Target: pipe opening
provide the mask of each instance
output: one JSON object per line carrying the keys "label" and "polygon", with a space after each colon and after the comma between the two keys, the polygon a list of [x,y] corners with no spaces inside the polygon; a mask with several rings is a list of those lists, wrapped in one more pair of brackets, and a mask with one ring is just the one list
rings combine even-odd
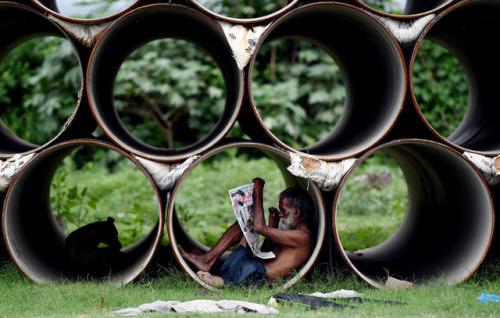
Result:
{"label": "pipe opening", "polygon": [[356,251],[376,246],[385,241],[399,228],[407,210],[408,192],[406,181],[402,171],[396,161],[381,150],[362,161],[351,174],[344,185],[337,207],[336,218],[336,225],[340,241],[344,250],[356,253]]}
{"label": "pipe opening", "polygon": [[[395,142],[373,149],[363,156],[343,180],[337,194],[334,209],[334,233],[341,253],[351,269],[364,280],[375,287],[381,287],[388,276],[418,284],[433,282],[443,282],[450,285],[462,282],[471,275],[484,259],[490,244],[493,232],[494,210],[488,186],[474,167],[458,153],[447,147],[433,142],[413,140]],[[348,188],[356,182],[355,172],[359,165],[377,152],[382,152],[391,157],[399,166],[404,175],[408,189],[406,213],[398,229],[382,243],[365,249],[350,251],[344,249],[337,216],[349,202],[343,202],[344,198],[353,190]],[[390,205],[387,213],[392,214],[396,208]]]}
{"label": "pipe opening", "polygon": [[[500,129],[494,120],[500,115],[500,111],[496,105],[496,89],[499,81],[496,76],[500,68],[494,53],[484,49],[485,43],[490,43],[500,30],[500,26],[496,22],[496,18],[500,12],[500,4],[495,1],[468,1],[449,8],[435,19],[420,38],[419,45],[414,51],[410,71],[410,76],[415,77],[414,69],[417,65],[418,54],[420,47],[424,47],[424,40],[430,40],[447,49],[460,63],[466,75],[468,84],[468,103],[462,121],[449,137],[438,135],[442,140],[467,151],[479,152],[485,155],[494,155],[500,153]],[[410,81],[415,105],[419,105],[420,101],[416,95],[419,88],[412,77]],[[429,127],[433,125],[426,122]],[[416,110],[420,112],[419,106]]]}
{"label": "pipe opening", "polygon": [[224,79],[214,59],[204,51],[202,47],[188,41],[173,39],[161,39],[147,43],[130,54],[121,66],[116,79],[114,89],[114,101],[120,120],[127,130],[137,139],[144,143],[155,147],[169,149],[178,149],[197,143],[210,132],[202,130],[206,127],[215,127],[219,118],[223,112],[225,91]]}
{"label": "pipe opening", "polygon": [[459,61],[445,48],[440,45],[429,40],[424,39],[420,44],[413,66],[413,91],[421,113],[429,125],[443,138],[447,138],[456,130],[466,113],[469,95],[467,79],[466,75]]}
{"label": "pipe opening", "polygon": [[452,2],[452,0],[393,0],[389,1],[367,0],[357,0],[360,4],[370,9],[386,15],[403,16],[401,15],[414,16],[419,16],[432,13],[444,7]]}
{"label": "pipe opening", "polygon": [[298,149],[311,146],[326,136],[339,120],[343,112],[346,98],[346,90],[342,73],[332,57],[319,46],[307,41],[281,39],[266,43],[261,47],[255,60],[252,72],[252,97],[259,110],[264,125],[279,140]]}
{"label": "pipe opening", "polygon": [[[195,253],[202,253],[208,251],[219,239],[226,229],[236,221],[228,191],[241,185],[251,183],[253,178],[260,177],[266,181],[264,189],[264,204],[265,214],[268,214],[268,207],[278,207],[279,193],[288,187],[298,185],[307,191],[314,204],[314,214],[310,221],[311,230],[315,236],[316,244],[310,257],[295,274],[286,279],[284,288],[289,287],[306,274],[314,264],[322,245],[325,229],[324,204],[319,189],[313,184],[308,185],[306,180],[291,175],[285,168],[291,163],[288,154],[275,148],[261,144],[241,142],[227,145],[216,148],[205,154],[192,165],[183,175],[174,189],[170,198],[167,216],[167,222],[169,239],[175,255],[182,268],[193,278],[206,287],[210,287],[198,278],[196,268],[185,260],[180,253],[178,245],[182,246],[185,250]],[[216,274],[223,262],[230,253],[230,251],[223,254],[217,263],[212,267],[211,272]]]}
{"label": "pipe opening", "polygon": [[[119,19],[105,32],[94,49],[90,61],[87,75],[88,81],[88,93],[92,110],[101,128],[111,139],[127,150],[147,158],[170,161],[183,159],[210,148],[227,134],[234,123],[238,114],[243,94],[243,74],[237,65],[221,27],[212,20],[193,10],[181,6],[159,4],[147,6],[130,12]],[[216,62],[224,80],[225,94],[218,99],[225,99],[224,106],[218,110],[218,119],[210,131],[205,133],[201,140],[180,148],[170,149],[154,146],[137,139],[123,124],[118,115],[116,102],[114,98],[114,86],[117,85],[116,76],[129,54],[144,44],[159,39],[180,39],[194,43],[205,50]],[[176,97],[179,111],[203,112],[193,100],[186,101]],[[180,125],[177,135],[190,134],[188,130]],[[210,91],[205,94],[200,94],[198,101],[203,98],[210,97]],[[174,94],[180,95],[181,91],[173,86],[172,90]],[[148,98],[143,93],[140,98]],[[191,60],[186,63],[195,63]],[[217,90],[216,95],[221,91]]]}
{"label": "pipe opening", "polygon": [[140,1],[134,0],[100,1],[63,0],[33,0],[34,3],[43,9],[59,17],[72,20],[97,20],[109,18],[116,16],[130,8]]}
{"label": "pipe opening", "polygon": [[82,83],[82,72],[78,57],[72,44],[61,30],[54,24],[38,13],[21,5],[7,4],[1,4],[0,9],[0,30],[5,35],[0,53],[0,71],[2,75],[0,79],[0,157],[7,157],[14,154],[28,152],[54,139],[66,128],[66,124],[72,121],[71,117],[78,104],[78,96]]}
{"label": "pipe opening", "polygon": [[268,0],[246,1],[233,0],[231,1],[209,0],[190,0],[193,4],[202,10],[223,20],[235,22],[260,22],[265,20],[269,20],[297,4],[298,0]]}
{"label": "pipe opening", "polygon": [[[394,39],[379,22],[359,9],[347,5],[326,3],[310,4],[284,15],[271,25],[257,46],[257,52],[267,43],[277,39],[290,38],[304,40],[316,44],[329,54],[341,70],[345,84],[346,98],[343,112],[335,126],[331,127],[328,134],[313,145],[299,150],[318,156],[318,158],[330,160],[351,157],[366,150],[386,135],[399,115],[405,97],[406,85],[406,74],[401,52]],[[253,110],[269,135],[283,148],[293,149],[293,145],[289,145],[275,137],[262,118],[261,107],[253,96],[257,94],[252,83],[250,89]],[[346,30],[333,36],[326,32],[320,32],[317,30]],[[250,71],[257,67],[255,55],[251,60]],[[252,131],[246,131],[250,136]],[[284,111],[278,110],[285,116]],[[331,88],[336,86],[331,83]]]}
{"label": "pipe opening", "polygon": [[[161,239],[163,220],[162,202],[153,182],[138,163],[113,146],[100,142],[80,140],[61,144],[43,151],[26,164],[12,183],[5,200],[2,224],[7,247],[12,258],[21,271],[34,281],[39,283],[84,280],[104,280],[118,285],[129,283],[137,277],[150,262]],[[102,222],[85,230],[84,226],[95,222]]]}

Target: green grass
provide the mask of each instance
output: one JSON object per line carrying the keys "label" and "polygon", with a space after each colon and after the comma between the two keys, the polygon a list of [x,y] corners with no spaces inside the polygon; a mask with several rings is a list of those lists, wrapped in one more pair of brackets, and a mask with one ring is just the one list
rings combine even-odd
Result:
{"label": "green grass", "polygon": [[[420,286],[407,290],[373,289],[348,272],[337,272],[328,274],[323,270],[316,269],[289,289],[283,291],[279,283],[261,288],[246,287],[219,290],[220,296],[199,294],[201,287],[185,273],[172,266],[162,268],[157,272],[142,275],[136,282],[120,287],[90,282],[37,285],[20,273],[10,261],[6,261],[0,268],[0,317],[112,317],[113,311],[159,300],[169,301],[174,300],[183,302],[196,299],[231,300],[241,300],[264,304],[268,303],[270,296],[280,292],[295,293],[331,292],[339,289],[356,290],[368,299],[388,300],[404,302],[404,305],[392,305],[381,303],[369,303],[355,304],[357,309],[336,310],[329,308],[312,309],[296,304],[280,304],[278,317],[451,317],[498,317],[500,313],[500,304],[481,304],[476,300],[483,292],[500,293],[500,267],[497,265],[483,270],[464,283],[454,286]],[[175,314],[184,317],[233,317],[237,314]],[[145,317],[160,317],[162,314],[148,313]]]}

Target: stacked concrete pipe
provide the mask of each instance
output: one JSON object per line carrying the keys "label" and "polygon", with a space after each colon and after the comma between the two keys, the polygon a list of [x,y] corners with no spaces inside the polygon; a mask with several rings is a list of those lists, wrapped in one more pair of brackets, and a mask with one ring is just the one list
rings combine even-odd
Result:
{"label": "stacked concrete pipe", "polygon": [[[337,265],[332,259],[337,256],[364,281],[378,288],[389,275],[418,284],[438,280],[451,285],[464,281],[478,268],[497,239],[493,233],[498,190],[489,185],[473,164],[461,155],[465,151],[491,157],[500,155],[500,131],[495,121],[500,110],[495,105],[495,89],[498,79],[489,75],[497,72],[499,65],[493,51],[485,48],[497,34],[500,3],[495,0],[408,0],[403,15],[398,16],[377,11],[358,0],[314,2],[297,0],[267,16],[248,19],[227,17],[207,9],[196,0],[137,0],[122,12],[93,20],[76,19],[59,14],[56,0],[27,0],[19,2],[0,1],[0,29],[5,36],[0,47],[0,58],[4,58],[12,48],[33,37],[51,35],[64,37],[71,42],[79,59],[82,72],[82,88],[73,114],[57,135],[43,145],[34,145],[18,137],[0,121],[0,157],[7,160],[16,155],[32,155],[14,177],[4,199],[2,226],[8,252],[21,271],[36,282],[78,279],[66,266],[60,256],[65,236],[55,224],[48,193],[54,172],[60,163],[75,147],[90,144],[116,151],[130,160],[145,174],[161,203],[158,222],[143,240],[126,250],[133,258],[110,279],[117,283],[129,283],[147,267],[159,246],[164,224],[176,259],[189,276],[203,284],[179,253],[177,244],[208,249],[187,234],[176,216],[175,201],[179,189],[195,167],[221,151],[237,148],[255,148],[275,162],[288,186],[297,184],[308,190],[315,203],[317,240],[313,254],[302,268],[285,282],[285,287],[291,286],[315,266],[321,253],[329,254],[330,266]],[[121,122],[114,104],[113,84],[123,62],[132,51],[148,42],[163,38],[181,38],[198,44],[214,58],[225,81],[225,106],[212,130],[198,142],[179,149],[167,149],[150,145],[135,138]],[[278,138],[261,117],[258,103],[253,99],[252,72],[260,49],[266,44],[284,38],[302,39],[318,45],[332,57],[340,68],[346,84],[346,100],[341,118],[328,135],[307,148],[297,149]],[[359,164],[380,150],[393,157],[404,173],[409,190],[406,216],[398,231],[380,245],[354,253],[344,250],[338,234],[336,215],[346,183]],[[466,72],[470,91],[468,109],[459,127],[448,137],[439,135],[422,113],[412,78],[413,66],[420,45],[425,38],[439,43],[456,56]],[[355,157],[358,161],[342,179],[336,191],[324,192],[309,180],[291,175],[287,170],[291,154],[304,154],[326,162],[338,162]],[[199,156],[171,188],[160,189],[157,179],[140,163],[146,160],[158,165],[177,164]],[[235,59],[241,52],[231,46],[231,34],[226,32],[227,25],[240,27],[250,34],[261,33],[241,48],[249,59],[245,62]],[[233,141],[226,137],[238,121],[245,133],[244,140]],[[104,133],[104,142],[90,136],[98,125]]]}

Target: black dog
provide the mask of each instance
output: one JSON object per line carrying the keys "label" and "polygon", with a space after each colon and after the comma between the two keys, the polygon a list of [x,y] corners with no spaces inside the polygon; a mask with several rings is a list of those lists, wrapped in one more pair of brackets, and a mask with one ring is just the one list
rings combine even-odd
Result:
{"label": "black dog", "polygon": [[[125,254],[120,251],[122,246],[118,238],[118,232],[114,224],[114,218],[108,217],[106,221],[100,221],[88,224],[72,232],[66,239],[65,244],[68,260],[71,267],[76,274],[83,276],[102,277],[108,275],[124,262]],[[105,243],[108,247],[98,248],[100,243]]]}

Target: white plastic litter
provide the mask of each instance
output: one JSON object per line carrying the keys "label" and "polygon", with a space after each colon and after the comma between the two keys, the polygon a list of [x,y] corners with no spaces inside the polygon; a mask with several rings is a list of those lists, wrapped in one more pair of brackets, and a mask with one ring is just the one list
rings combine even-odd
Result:
{"label": "white plastic litter", "polygon": [[171,190],[182,175],[189,167],[200,156],[192,156],[190,157],[182,163],[173,165],[166,164],[161,162],[156,162],[151,160],[136,156],[136,158],[150,174],[153,179],[159,188],[164,191]]}
{"label": "white plastic litter", "polygon": [[494,186],[500,184],[500,156],[494,157],[488,157],[477,154],[467,152],[463,152],[463,156],[471,161],[479,170],[489,185]]}
{"label": "white plastic litter", "polygon": [[2,193],[6,192],[14,178],[21,169],[34,155],[34,153],[23,156],[19,154],[17,154],[11,158],[0,162],[0,192]]}
{"label": "white plastic litter", "polygon": [[172,301],[164,301],[158,300],[152,303],[143,304],[138,307],[132,307],[123,309],[113,312],[113,313],[127,316],[138,315],[150,312],[166,313],[170,312],[187,313],[250,313],[269,314],[280,313],[277,309],[264,305],[244,301],[224,300],[217,301],[211,300],[196,300],[184,302]]}
{"label": "white plastic litter", "polygon": [[291,159],[291,164],[287,169],[294,175],[308,179],[314,182],[324,191],[328,192],[337,188],[344,175],[345,175],[357,160],[356,158],[351,158],[335,162],[326,162],[315,158],[309,155],[289,152]]}

